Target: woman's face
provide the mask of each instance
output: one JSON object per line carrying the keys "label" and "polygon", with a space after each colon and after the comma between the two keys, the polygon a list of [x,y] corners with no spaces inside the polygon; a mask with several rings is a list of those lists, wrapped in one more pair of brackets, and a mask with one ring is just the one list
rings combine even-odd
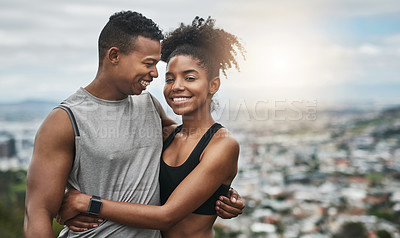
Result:
{"label": "woman's face", "polygon": [[197,112],[202,112],[209,113],[209,109],[212,96],[215,92],[212,91],[213,86],[207,77],[207,70],[197,64],[199,61],[190,56],[184,55],[178,55],[171,58],[167,66],[164,93],[165,100],[177,115],[191,115]]}

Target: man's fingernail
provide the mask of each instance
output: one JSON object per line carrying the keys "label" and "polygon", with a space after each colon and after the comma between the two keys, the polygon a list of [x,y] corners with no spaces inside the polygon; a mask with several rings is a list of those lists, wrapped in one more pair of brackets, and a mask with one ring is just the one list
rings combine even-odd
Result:
{"label": "man's fingernail", "polygon": [[219,206],[221,203],[222,202],[218,201],[215,203]]}
{"label": "man's fingernail", "polygon": [[220,208],[218,207],[216,207],[216,209],[218,212]]}
{"label": "man's fingernail", "polygon": [[234,196],[232,199],[233,202],[236,202],[236,198]]}
{"label": "man's fingernail", "polygon": [[99,221],[100,223],[104,221],[102,219],[98,219],[98,223]]}
{"label": "man's fingernail", "polygon": [[93,224],[93,227],[98,227],[98,224]]}

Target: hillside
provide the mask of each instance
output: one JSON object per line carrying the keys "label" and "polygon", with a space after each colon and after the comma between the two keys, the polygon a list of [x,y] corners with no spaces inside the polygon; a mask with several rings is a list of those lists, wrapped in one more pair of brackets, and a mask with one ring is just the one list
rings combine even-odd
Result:
{"label": "hillside", "polygon": [[29,100],[24,101],[16,103],[0,103],[0,120],[5,121],[27,121],[35,119],[41,119],[45,117],[54,107],[58,105],[58,103],[49,101]]}

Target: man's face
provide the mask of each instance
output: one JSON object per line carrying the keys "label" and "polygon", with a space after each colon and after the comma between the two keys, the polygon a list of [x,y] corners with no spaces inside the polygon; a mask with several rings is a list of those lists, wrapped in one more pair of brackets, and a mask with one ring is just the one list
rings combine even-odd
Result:
{"label": "man's face", "polygon": [[158,73],[156,65],[160,59],[161,45],[159,41],[150,39],[142,36],[139,36],[134,43],[135,47],[133,51],[128,54],[120,54],[120,59],[117,67],[115,71],[116,75],[118,89],[122,95],[139,95],[150,83],[153,79],[158,77]]}

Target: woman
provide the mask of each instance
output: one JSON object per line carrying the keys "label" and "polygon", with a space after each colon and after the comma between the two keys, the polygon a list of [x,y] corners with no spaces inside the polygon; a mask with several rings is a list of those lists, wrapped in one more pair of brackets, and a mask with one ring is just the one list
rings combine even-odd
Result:
{"label": "woman", "polygon": [[[229,132],[219,124],[215,122],[211,115],[212,97],[218,90],[220,86],[219,70],[225,74],[225,70],[234,65],[238,68],[235,58],[237,49],[243,54],[243,47],[235,36],[220,29],[214,28],[214,20],[209,18],[206,20],[196,17],[191,25],[186,26],[182,24],[179,28],[169,34],[162,44],[161,59],[167,63],[166,77],[164,91],[166,101],[176,114],[181,115],[183,124],[171,129],[172,133],[164,140],[164,146],[161,158],[160,174],[161,206],[146,205],[111,201],[103,199],[99,217],[130,226],[161,230],[164,237],[213,237],[212,227],[216,218],[215,203],[219,196],[226,195],[237,171],[237,163],[239,152],[239,145]],[[81,213],[87,212],[90,200],[90,196],[72,189],[66,196],[60,214],[63,222]]]}

